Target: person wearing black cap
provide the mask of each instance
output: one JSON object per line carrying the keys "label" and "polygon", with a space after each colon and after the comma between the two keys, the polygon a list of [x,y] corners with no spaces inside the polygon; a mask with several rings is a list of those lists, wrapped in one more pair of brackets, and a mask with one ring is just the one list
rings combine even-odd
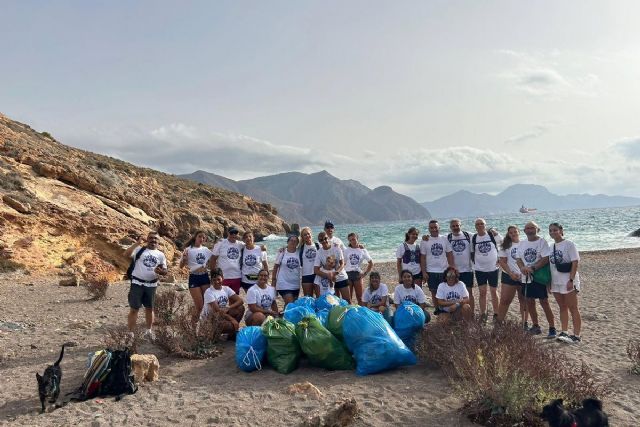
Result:
{"label": "person wearing black cap", "polygon": [[228,237],[217,242],[212,250],[213,254],[210,259],[210,268],[212,272],[217,266],[222,270],[224,279],[223,285],[232,289],[236,294],[240,294],[241,282],[241,278],[240,255],[241,251],[245,244],[238,240],[239,231],[234,225],[228,228]]}
{"label": "person wearing black cap", "polygon": [[331,220],[327,220],[324,225],[324,230],[331,244],[339,246],[341,250],[344,250],[345,246],[341,239],[336,236],[334,236],[334,225]]}

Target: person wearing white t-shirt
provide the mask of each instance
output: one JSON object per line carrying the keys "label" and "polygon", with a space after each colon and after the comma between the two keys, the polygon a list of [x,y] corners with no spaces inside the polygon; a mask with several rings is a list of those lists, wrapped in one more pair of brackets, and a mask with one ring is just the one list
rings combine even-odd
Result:
{"label": "person wearing white t-shirt", "polygon": [[482,322],[486,322],[488,318],[487,309],[487,284],[491,293],[491,300],[494,316],[494,321],[497,321],[499,302],[497,290],[499,279],[498,256],[498,245],[502,243],[502,238],[494,229],[486,230],[486,221],[482,218],[476,218],[475,223],[476,233],[472,236],[471,251],[476,280],[479,288],[479,303]]}
{"label": "person wearing white t-shirt", "polygon": [[324,231],[328,237],[329,241],[332,245],[336,245],[342,250],[344,250],[345,246],[342,240],[333,234],[335,229],[333,222],[329,220],[327,220],[324,225]]}
{"label": "person wearing white t-shirt", "polygon": [[529,333],[537,335],[542,332],[538,322],[538,318],[535,301],[537,299],[539,300],[544,312],[549,325],[549,331],[547,338],[556,338],[557,334],[554,322],[554,316],[548,301],[547,285],[536,282],[532,280],[533,272],[542,268],[548,264],[550,251],[547,242],[542,238],[538,236],[540,229],[538,225],[533,221],[529,221],[525,225],[524,229],[527,239],[520,242],[517,252],[518,256],[517,262],[522,274],[523,290],[527,304],[527,308],[532,320],[532,326],[529,330]]}
{"label": "person wearing white t-shirt", "polygon": [[[358,305],[362,305],[362,300],[363,286],[362,282],[364,277],[370,272],[373,267],[373,262],[367,250],[362,248],[358,241],[358,234],[351,232],[348,236],[349,245],[343,249],[345,261],[345,268],[348,278],[350,295],[350,299],[353,297],[354,291]],[[361,266],[362,262],[367,262],[366,270],[363,273]]]}
{"label": "person wearing white t-shirt", "polygon": [[362,300],[362,305],[374,311],[381,313],[385,319],[389,320],[390,315],[389,310],[388,286],[381,282],[381,278],[380,273],[376,271],[372,271],[369,276],[369,286],[364,289]]}
{"label": "person wearing white t-shirt", "polygon": [[409,301],[419,306],[423,309],[425,316],[425,323],[429,323],[430,316],[426,308],[426,297],[420,286],[415,285],[412,273],[408,270],[401,271],[401,283],[396,286],[393,295],[394,308],[396,309],[405,301]]}
{"label": "person wearing white t-shirt", "polygon": [[[574,243],[564,238],[563,226],[555,222],[549,225],[549,235],[554,241],[552,251],[549,257],[552,279],[551,290],[559,306],[561,331],[557,339],[566,343],[577,344],[581,342],[581,316],[579,311],[577,295],[581,287],[578,270],[580,257],[577,249]],[[573,334],[568,334],[569,313],[571,314],[573,329]]]}
{"label": "person wearing white t-shirt", "polygon": [[528,328],[526,302],[522,289],[522,276],[517,261],[517,252],[520,244],[519,231],[518,227],[514,225],[510,225],[504,238],[500,246],[499,255],[499,263],[502,269],[501,282],[500,304],[498,310],[498,321],[503,322],[507,314],[509,307],[517,293],[521,316],[521,321],[526,331]]}
{"label": "person wearing white t-shirt", "polygon": [[454,262],[454,266],[458,271],[460,280],[466,284],[469,295],[469,302],[472,312],[474,312],[474,297],[473,292],[474,278],[471,259],[471,234],[462,229],[461,219],[455,218],[450,220],[449,227],[451,232],[446,236],[451,245]]}
{"label": "person wearing white t-shirt", "polygon": [[225,277],[224,281],[224,285],[230,287],[238,295],[241,287],[241,279],[240,256],[241,249],[244,247],[244,243],[237,240],[239,231],[235,226],[231,226],[228,230],[228,237],[217,242],[214,247],[212,256],[210,260],[210,267],[212,271],[217,267],[221,268]]}
{"label": "person wearing white t-shirt", "polygon": [[327,294],[335,295],[334,283],[328,277],[332,277],[332,273],[336,271],[335,270],[336,261],[334,256],[330,254],[325,260],[325,267],[319,267],[320,274],[314,275],[315,279],[314,286],[316,287],[315,294],[321,296]]}
{"label": "person wearing white t-shirt", "polygon": [[439,321],[446,322],[452,318],[457,320],[461,317],[465,320],[470,321],[473,317],[473,313],[469,304],[469,294],[466,286],[463,282],[459,280],[459,275],[457,271],[454,267],[449,267],[444,272],[445,278],[445,282],[440,283],[436,292],[436,296],[438,304],[439,317]]}
{"label": "person wearing white t-shirt", "polygon": [[211,273],[211,285],[206,291],[204,297],[204,305],[200,317],[201,321],[205,321],[211,313],[216,312],[221,316],[220,320],[221,332],[234,336],[239,328],[239,324],[245,311],[242,299],[229,287],[223,285],[224,277],[221,268],[215,268]]}
{"label": "person wearing white t-shirt", "polygon": [[246,295],[249,288],[250,288],[257,283],[258,276],[258,272],[263,269],[268,271],[267,253],[264,247],[260,247],[255,245],[253,232],[249,231],[245,231],[242,237],[244,245],[240,252],[241,280],[241,286],[244,290]]}
{"label": "person wearing white t-shirt", "polygon": [[299,297],[300,289],[301,271],[298,250],[299,238],[294,235],[288,237],[287,246],[284,251],[279,252],[277,256],[272,274],[272,284],[284,300],[285,306],[294,301]]}
{"label": "person wearing white t-shirt", "polygon": [[[302,288],[304,296],[313,296],[315,289],[315,281],[314,266],[316,255],[320,245],[312,239],[312,230],[308,227],[303,227],[300,232],[302,240],[299,250],[299,254],[302,270]],[[320,296],[316,292],[315,297]]]}
{"label": "person wearing white t-shirt", "polygon": [[429,231],[429,235],[425,241],[424,237],[420,244],[420,262],[423,279],[422,281],[427,283],[434,303],[437,307],[436,292],[440,283],[444,282],[444,272],[448,267],[453,265],[453,257],[451,245],[446,237],[439,234],[440,228],[437,220],[431,220],[428,225]]}
{"label": "person wearing white t-shirt", "polygon": [[182,255],[179,265],[181,269],[187,266],[189,270],[188,287],[195,306],[198,312],[202,311],[204,303],[204,294],[206,290],[210,285],[210,278],[208,274],[207,267],[209,260],[212,255],[212,251],[204,245],[207,241],[207,237],[204,231],[197,231],[187,243]]}
{"label": "person wearing white t-shirt", "polygon": [[131,276],[131,285],[128,297],[130,309],[127,320],[128,327],[129,331],[134,332],[136,325],[139,308],[144,305],[145,309],[145,316],[146,328],[145,335],[153,340],[154,336],[152,329],[154,318],[154,313],[153,308],[157,286],[158,276],[163,276],[167,274],[167,264],[165,255],[158,249],[159,235],[155,232],[151,232],[147,234],[146,242],[146,246],[142,246],[146,240],[142,237],[135,243],[125,251],[125,257],[131,257],[134,264],[134,268]]}
{"label": "person wearing white t-shirt", "polygon": [[407,270],[411,272],[413,276],[413,283],[421,287],[423,278],[420,263],[421,255],[420,250],[420,246],[417,242],[419,231],[416,227],[410,227],[406,233],[404,241],[396,250],[396,257],[397,261],[396,265],[398,274],[398,281],[401,281],[402,271]]}
{"label": "person wearing white t-shirt", "polygon": [[261,326],[268,316],[279,317],[279,314],[276,299],[276,289],[268,284],[269,276],[269,272],[264,269],[259,271],[257,283],[248,290],[246,300],[248,307],[245,316],[245,322],[247,326]]}
{"label": "person wearing white t-shirt", "polygon": [[[315,274],[327,279],[334,283],[334,288],[337,294],[343,299],[350,302],[350,295],[348,285],[348,277],[345,271],[345,265],[344,256],[341,248],[337,245],[331,245],[328,235],[324,232],[318,233],[318,240],[321,246],[318,250],[314,264],[314,272]],[[327,272],[328,269],[326,261],[329,256],[335,257],[335,268],[333,272]],[[321,270],[322,267],[325,271]]]}

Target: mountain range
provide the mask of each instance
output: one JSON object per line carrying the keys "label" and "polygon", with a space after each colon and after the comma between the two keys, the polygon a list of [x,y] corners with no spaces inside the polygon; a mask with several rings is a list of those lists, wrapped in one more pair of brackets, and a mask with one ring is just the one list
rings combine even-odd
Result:
{"label": "mountain range", "polygon": [[474,193],[464,190],[459,191],[430,202],[421,203],[436,217],[464,217],[517,212],[522,205],[528,208],[535,208],[542,211],[632,206],[640,205],[640,198],[619,196],[580,194],[557,195],[552,193],[546,188],[540,185],[524,184],[516,184],[495,195],[484,193]]}
{"label": "mountain range", "polygon": [[290,172],[244,180],[235,181],[209,172],[199,170],[191,174],[179,175],[179,177],[245,194],[260,202],[272,204],[277,210],[278,215],[291,223],[308,224],[321,224],[327,219],[341,223],[362,223],[378,221],[410,220],[414,219],[421,220],[428,219],[432,216],[427,209],[411,198],[393,191],[390,186],[380,186],[372,190],[355,180],[341,180],[324,170],[316,173],[308,174],[297,172]]}

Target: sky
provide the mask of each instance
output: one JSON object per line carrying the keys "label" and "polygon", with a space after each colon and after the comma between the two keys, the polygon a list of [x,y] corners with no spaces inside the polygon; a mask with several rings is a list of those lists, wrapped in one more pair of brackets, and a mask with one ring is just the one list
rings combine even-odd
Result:
{"label": "sky", "polygon": [[384,184],[423,203],[462,189],[493,194],[515,183],[541,184],[557,194],[580,193],[640,196],[640,33],[637,29],[640,1],[355,1],[16,1],[3,2],[1,37],[4,45],[0,70],[0,113],[52,134],[59,142],[175,174],[204,170],[238,180],[288,171],[316,172],[324,169],[342,179],[355,179],[372,188]]}

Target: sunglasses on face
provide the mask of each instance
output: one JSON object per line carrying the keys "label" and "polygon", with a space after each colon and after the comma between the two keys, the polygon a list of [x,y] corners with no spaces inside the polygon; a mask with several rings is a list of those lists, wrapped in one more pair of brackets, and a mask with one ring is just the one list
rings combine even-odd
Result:
{"label": "sunglasses on face", "polygon": [[320,242],[324,242],[330,240],[326,237],[319,239]]}

